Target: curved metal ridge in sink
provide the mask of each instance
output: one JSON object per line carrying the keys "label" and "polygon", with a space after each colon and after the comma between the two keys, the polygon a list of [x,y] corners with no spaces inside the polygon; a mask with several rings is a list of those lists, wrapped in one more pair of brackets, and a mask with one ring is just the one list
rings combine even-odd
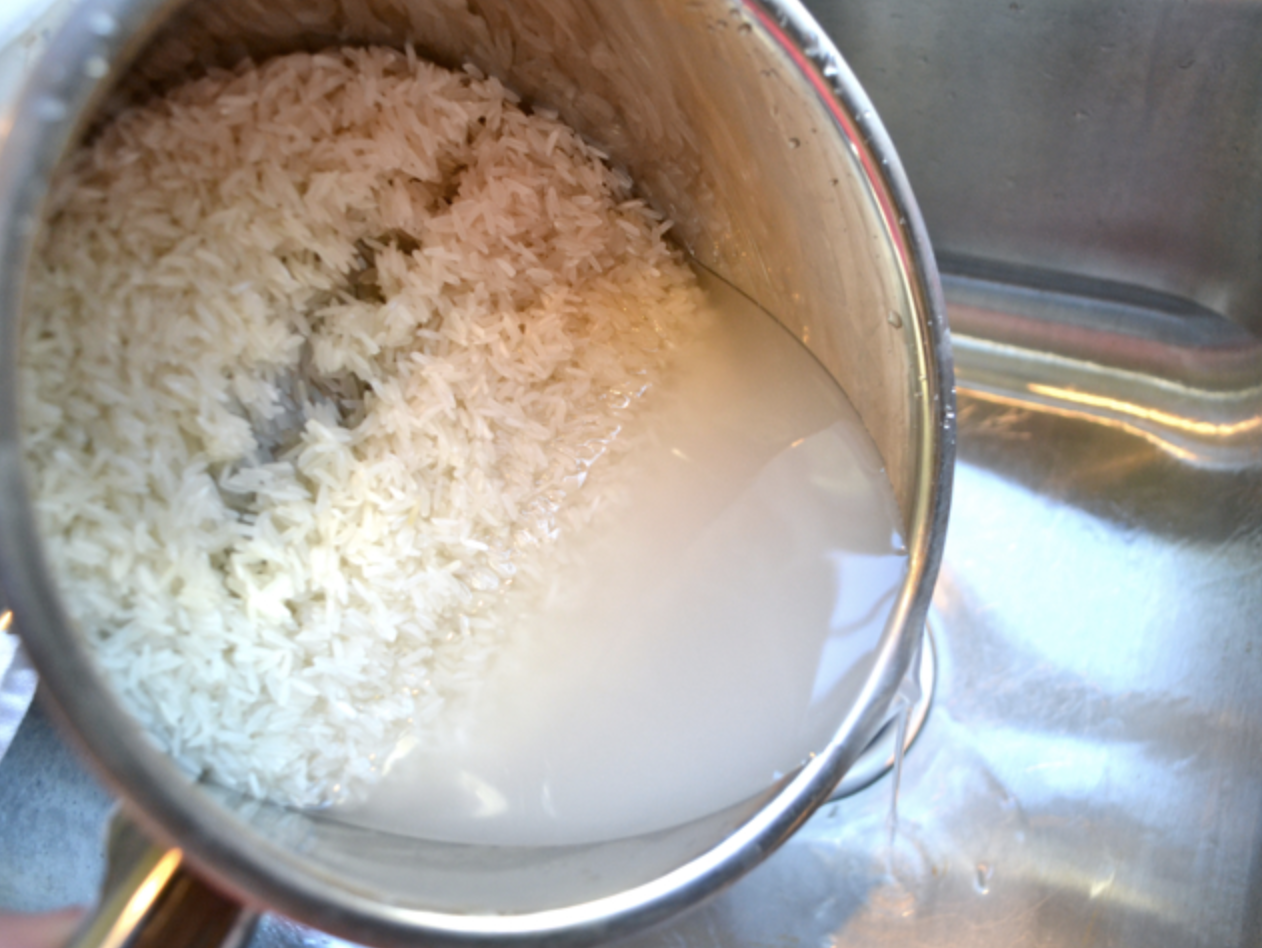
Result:
{"label": "curved metal ridge in sink", "polygon": [[1062,289],[1046,280],[1021,284],[948,273],[943,279],[952,327],[959,389],[989,401],[1011,405],[1036,405],[1045,411],[1088,419],[1138,435],[1178,459],[1198,466],[1227,469],[1247,468],[1262,464],[1262,342],[1237,325],[1191,304],[1147,292],[1131,299],[1085,296],[1077,285]]}
{"label": "curved metal ridge in sink", "polygon": [[1088,363],[1078,363],[1043,352],[999,344],[958,333],[954,339],[959,391],[1007,405],[1033,405],[1071,417],[1082,417],[1138,435],[1178,459],[1200,466],[1232,469],[1262,464],[1262,389],[1255,388],[1223,396]]}
{"label": "curved metal ridge in sink", "polygon": [[[1209,388],[1224,389],[1262,382],[1262,341],[1240,325],[1193,300],[1130,284],[1037,267],[1009,265],[938,251],[938,266],[957,306],[989,313],[982,336],[1019,345],[1028,335],[1031,320],[1041,327],[1029,341],[1034,349],[1051,344],[1061,355],[1072,355],[1084,346],[1088,355],[1096,354],[1097,346],[1092,340],[1101,333],[1125,338],[1130,344],[1109,349],[1108,357],[1120,367],[1150,371]],[[1198,355],[1194,363],[1170,356],[1190,350]]]}

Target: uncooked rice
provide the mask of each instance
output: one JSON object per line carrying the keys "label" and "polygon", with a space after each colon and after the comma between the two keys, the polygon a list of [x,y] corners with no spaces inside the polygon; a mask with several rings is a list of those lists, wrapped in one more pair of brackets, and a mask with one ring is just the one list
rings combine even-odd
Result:
{"label": "uncooked rice", "polygon": [[348,49],[285,57],[208,76],[121,116],[72,158],[53,186],[48,230],[32,272],[21,357],[25,445],[46,551],[72,616],[127,705],[183,767],[233,789],[295,805],[325,805],[367,785],[403,734],[432,720],[473,684],[505,635],[495,604],[514,577],[536,569],[552,537],[585,522],[605,498],[581,487],[588,467],[608,451],[694,316],[699,294],[687,265],[662,239],[668,224],[632,194],[630,181],[549,112],[522,110],[511,92],[471,67],[455,73],[390,49]]}

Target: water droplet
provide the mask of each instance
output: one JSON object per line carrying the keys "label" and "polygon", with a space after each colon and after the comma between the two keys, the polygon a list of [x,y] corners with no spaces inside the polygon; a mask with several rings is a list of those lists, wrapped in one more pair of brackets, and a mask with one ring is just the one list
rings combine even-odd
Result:
{"label": "water droplet", "polygon": [[915,896],[905,884],[896,879],[892,879],[869,894],[869,905],[875,915],[896,918],[910,917],[915,911]]}
{"label": "water droplet", "polygon": [[743,34],[747,34],[752,32],[752,25],[748,23],[741,23],[738,27],[738,32]]}
{"label": "water droplet", "polygon": [[794,137],[788,140],[788,144],[791,149],[796,149],[801,146],[801,142],[798,138]]}
{"label": "water droplet", "polygon": [[117,21],[109,14],[101,11],[97,11],[89,15],[87,23],[88,29],[97,36],[105,37],[113,35],[118,29]]}
{"label": "water droplet", "polygon": [[906,918],[913,915],[931,877],[937,874],[926,850],[916,835],[918,828],[915,824],[900,825],[898,833],[890,832],[882,851],[876,855],[876,885],[869,891],[867,902],[874,915],[897,918]]}
{"label": "water droplet", "polygon": [[83,66],[83,70],[84,74],[91,78],[103,78],[109,71],[109,66],[108,62],[105,58],[98,56],[93,56],[86,60]]}
{"label": "water droplet", "polygon": [[983,862],[977,864],[975,872],[974,883],[974,887],[978,893],[984,895],[989,893],[990,889],[990,881],[993,875],[993,867],[987,863]]}
{"label": "water droplet", "polygon": [[65,103],[55,97],[45,96],[37,100],[34,107],[37,116],[41,121],[52,122],[58,121],[65,117],[67,110]]}
{"label": "water droplet", "polygon": [[896,311],[890,311],[887,317],[887,322],[896,329],[901,329],[903,325],[902,317]]}

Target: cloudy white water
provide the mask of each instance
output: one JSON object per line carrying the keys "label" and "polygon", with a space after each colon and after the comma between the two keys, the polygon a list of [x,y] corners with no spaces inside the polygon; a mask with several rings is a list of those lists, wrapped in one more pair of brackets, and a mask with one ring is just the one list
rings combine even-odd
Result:
{"label": "cloudy white water", "polygon": [[853,699],[905,569],[895,503],[875,448],[840,390],[805,350],[772,320],[721,283],[706,281],[720,316],[713,329],[683,352],[669,389],[654,393],[635,452],[617,463],[630,499],[601,530],[560,541],[571,564],[542,603],[533,604],[472,705],[449,714],[448,727],[399,754],[367,803],[338,814],[348,822],[454,842],[530,845],[586,842],[650,831],[707,814],[762,790],[824,743]]}

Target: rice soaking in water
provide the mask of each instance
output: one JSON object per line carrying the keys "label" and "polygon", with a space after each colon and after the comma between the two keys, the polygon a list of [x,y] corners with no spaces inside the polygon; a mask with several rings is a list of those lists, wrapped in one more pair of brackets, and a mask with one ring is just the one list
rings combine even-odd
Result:
{"label": "rice soaking in water", "polygon": [[515,845],[556,845],[592,842],[661,829],[712,813],[761,792],[824,745],[856,696],[905,570],[897,507],[874,445],[836,383],[793,337],[748,300],[712,276],[702,280],[715,317],[680,355],[675,372],[628,435],[637,449],[591,477],[617,479],[627,496],[589,530],[560,540],[556,570],[537,588],[484,685],[448,722],[403,741],[367,802],[343,811],[342,820],[452,842]]}
{"label": "rice soaking in water", "polygon": [[472,67],[452,73],[398,50],[359,48],[297,54],[212,74],[121,115],[70,157],[50,191],[48,225],[32,268],[20,358],[24,447],[44,546],[69,612],[120,699],[178,764],[203,780],[294,807],[322,807],[341,820],[459,842],[566,843],[624,836],[698,817],[761,791],[823,745],[851,703],[904,572],[897,512],[875,451],[842,393],[794,338],[719,280],[695,273],[664,237],[671,225],[635,196],[630,179],[546,110],[523,111],[512,92]]}

